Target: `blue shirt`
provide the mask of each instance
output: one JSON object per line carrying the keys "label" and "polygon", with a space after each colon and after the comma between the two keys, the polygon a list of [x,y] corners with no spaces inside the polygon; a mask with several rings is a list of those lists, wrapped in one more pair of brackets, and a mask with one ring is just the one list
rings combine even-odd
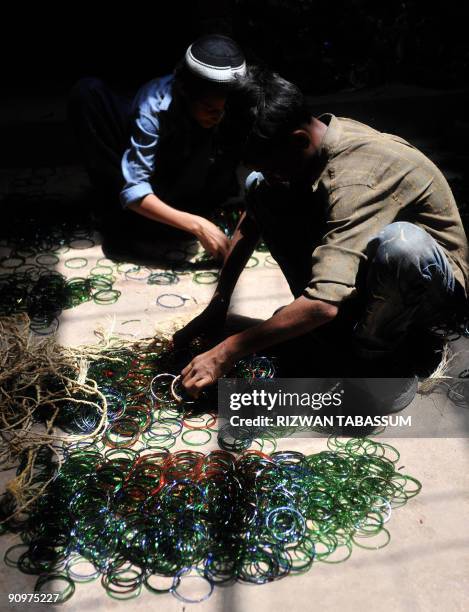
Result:
{"label": "blue shirt", "polygon": [[124,153],[121,164],[125,185],[120,194],[121,203],[123,207],[140,200],[147,195],[153,193],[168,203],[191,209],[186,204],[194,201],[202,195],[209,179],[209,173],[215,161],[214,130],[202,128],[191,118],[183,101],[178,94],[173,95],[173,74],[149,81],[138,92],[132,104],[133,121],[129,148]]}

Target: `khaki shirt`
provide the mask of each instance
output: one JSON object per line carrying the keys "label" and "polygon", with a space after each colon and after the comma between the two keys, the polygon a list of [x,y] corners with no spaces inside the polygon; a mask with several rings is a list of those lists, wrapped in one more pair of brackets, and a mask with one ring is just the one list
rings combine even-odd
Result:
{"label": "khaki shirt", "polygon": [[328,115],[323,120],[331,117],[318,154],[325,160],[325,167],[312,187],[325,203],[326,230],[321,243],[313,252],[312,278],[305,292],[308,297],[338,303],[355,294],[356,277],[361,260],[366,260],[365,250],[370,239],[387,225],[395,221],[407,221],[422,227],[439,243],[448,257],[457,280],[468,296],[469,290],[469,253],[467,240],[456,203],[450,188],[442,173],[426,156],[403,139],[393,135],[382,133],[354,120]]}

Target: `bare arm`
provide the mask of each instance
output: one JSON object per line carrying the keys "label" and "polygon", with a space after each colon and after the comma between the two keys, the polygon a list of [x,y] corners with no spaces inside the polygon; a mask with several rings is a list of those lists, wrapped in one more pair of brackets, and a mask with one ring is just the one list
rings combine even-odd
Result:
{"label": "bare arm", "polygon": [[229,337],[210,350],[196,357],[182,370],[183,384],[189,393],[196,395],[206,386],[212,384],[220,377],[227,373],[239,359],[248,355],[262,350],[267,347],[307,333],[320,326],[332,320],[338,312],[337,306],[321,301],[301,296],[266,321],[249,329]]}
{"label": "bare arm", "polygon": [[221,230],[214,224],[210,221],[200,216],[194,214],[179,210],[167,204],[157,197],[155,194],[151,193],[139,200],[130,204],[128,208],[147,218],[176,228],[187,232],[193,235],[201,242],[203,247],[214,256],[225,258],[229,248],[229,240]]}
{"label": "bare arm", "polygon": [[321,301],[301,296],[262,323],[228,338],[224,341],[225,349],[232,360],[238,360],[245,356],[262,350],[272,345],[303,335],[332,320],[338,312],[337,306]]}
{"label": "bare arm", "polygon": [[169,225],[178,229],[186,231],[195,235],[197,228],[197,219],[196,215],[179,210],[165,203],[154,194],[149,194],[141,200],[130,204],[128,208],[149,219]]}
{"label": "bare arm", "polygon": [[154,221],[168,225],[187,232],[195,236],[212,256],[224,259],[229,249],[229,240],[221,230],[212,222],[200,216],[176,209],[163,201],[155,194],[151,180],[157,166],[158,143],[160,136],[160,123],[158,113],[149,113],[145,108],[140,110],[134,124],[129,148],[125,152],[122,159],[121,166],[125,185],[120,194],[121,203],[126,208]]}

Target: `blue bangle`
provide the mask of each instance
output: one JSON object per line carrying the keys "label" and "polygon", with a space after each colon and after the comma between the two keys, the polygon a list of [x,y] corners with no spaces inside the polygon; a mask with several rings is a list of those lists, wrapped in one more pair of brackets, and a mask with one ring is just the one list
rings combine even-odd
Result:
{"label": "blue bangle", "polygon": [[[168,293],[159,295],[156,300],[156,304],[162,307],[171,309],[181,307],[185,304],[185,302],[190,300],[190,298],[186,298],[180,295],[176,294]],[[174,305],[162,303],[162,298],[166,298],[175,298],[180,301],[180,303],[172,304]]]}

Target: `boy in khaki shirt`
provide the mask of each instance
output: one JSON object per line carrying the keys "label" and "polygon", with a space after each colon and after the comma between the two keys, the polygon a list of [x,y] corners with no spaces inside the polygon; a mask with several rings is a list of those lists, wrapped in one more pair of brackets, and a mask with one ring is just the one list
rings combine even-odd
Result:
{"label": "boy in khaki shirt", "polygon": [[319,330],[332,329],[336,321],[348,320],[344,313],[354,312],[353,324],[348,321],[348,333],[356,355],[373,363],[373,372],[379,364],[389,377],[403,374],[390,366],[399,362],[408,333],[417,326],[426,330],[448,319],[465,308],[469,287],[469,253],[467,240],[453,195],[443,175],[432,162],[403,139],[379,132],[353,120],[327,115],[312,117],[301,93],[294,85],[269,72],[247,79],[240,120],[244,163],[255,171],[248,177],[246,194],[247,210],[240,221],[214,297],[205,311],[174,337],[176,342],[185,342],[224,321],[230,297],[240,273],[261,235],[288,280],[295,300],[261,324],[227,338],[209,351],[196,357],[182,372],[185,389],[195,394],[227,372],[238,359],[272,345]]}

